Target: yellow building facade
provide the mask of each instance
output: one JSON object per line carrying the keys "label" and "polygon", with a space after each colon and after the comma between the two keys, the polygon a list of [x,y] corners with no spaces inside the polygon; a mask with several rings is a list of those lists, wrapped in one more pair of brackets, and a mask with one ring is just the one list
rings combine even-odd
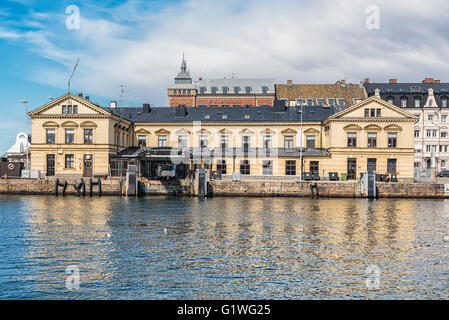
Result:
{"label": "yellow building facade", "polygon": [[329,177],[329,173],[346,174],[349,179],[357,179],[361,173],[369,170],[384,174],[396,174],[398,178],[413,179],[414,133],[415,116],[376,97],[366,99],[340,111],[336,109],[319,106],[309,107],[252,107],[188,108],[184,107],[150,108],[148,104],[141,108],[103,108],[78,96],[65,95],[30,113],[32,127],[31,170],[39,170],[46,176],[123,176],[128,165],[136,165],[142,177],[157,178],[162,169],[171,166],[179,178],[184,178],[196,168],[206,168],[227,175],[239,172],[243,176],[301,176],[301,171],[321,179]]}

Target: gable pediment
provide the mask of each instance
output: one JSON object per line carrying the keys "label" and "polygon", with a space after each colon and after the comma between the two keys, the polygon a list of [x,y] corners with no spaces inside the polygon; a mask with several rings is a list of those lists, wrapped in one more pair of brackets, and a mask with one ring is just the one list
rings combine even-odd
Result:
{"label": "gable pediment", "polygon": [[81,123],[80,126],[80,127],[87,128],[94,128],[98,126],[93,122],[91,121],[85,121]]}
{"label": "gable pediment", "polygon": [[367,131],[367,130],[372,131],[380,131],[383,129],[379,126],[374,124],[370,124],[370,125],[365,126],[363,129]]}
{"label": "gable pediment", "polygon": [[241,135],[251,135],[255,134],[255,132],[249,129],[246,128],[242,130],[239,132]]}
{"label": "gable pediment", "polygon": [[362,127],[358,126],[360,125],[352,124],[348,124],[350,125],[346,125],[343,129],[343,130],[348,131],[358,131],[362,130]]}
{"label": "gable pediment", "polygon": [[147,134],[145,135],[151,134],[150,131],[149,131],[145,129],[142,128],[136,131],[135,132],[135,133],[140,134]]}
{"label": "gable pediment", "polygon": [[367,108],[382,109],[382,116],[377,119],[386,118],[399,118],[418,119],[415,115],[407,111],[385,101],[375,96],[373,96],[359,102],[354,105],[334,114],[328,118],[328,120],[337,119],[343,119],[341,118],[350,119],[352,118],[357,119],[364,118],[364,109]]}
{"label": "gable pediment", "polygon": [[267,129],[260,130],[260,134],[265,135],[275,135],[277,132],[273,130],[269,129],[271,128],[265,128]]}
{"label": "gable pediment", "polygon": [[320,132],[318,130],[313,128],[310,128],[306,130],[305,129],[304,133],[309,134],[315,134]]}
{"label": "gable pediment", "polygon": [[59,127],[59,124],[53,121],[48,121],[44,123],[43,122],[42,127],[46,128],[50,128]]}
{"label": "gable pediment", "polygon": [[156,131],[155,134],[160,135],[169,135],[170,133],[171,132],[164,129],[160,129]]}
{"label": "gable pediment", "polygon": [[392,125],[388,125],[384,127],[384,130],[387,131],[391,131],[395,132],[402,131],[402,127],[398,125],[394,124],[390,124]]}
{"label": "gable pediment", "polygon": [[224,128],[218,131],[220,132],[218,133],[223,134],[232,134],[233,132],[231,130]]}
{"label": "gable pediment", "polygon": [[104,115],[110,115],[110,113],[98,106],[84,99],[79,97],[72,94],[66,94],[53,100],[46,104],[30,112],[29,115],[30,117],[39,116],[62,115],[62,106],[67,105],[76,105],[78,110],[77,109],[77,114],[63,114],[66,116],[75,116],[81,114]]}
{"label": "gable pediment", "polygon": [[175,133],[179,135],[180,134],[186,134],[188,135],[192,133],[190,131],[183,128],[178,130],[175,132]]}
{"label": "gable pediment", "polygon": [[61,127],[65,128],[69,128],[78,127],[78,124],[72,121],[66,121],[62,123],[61,126]]}
{"label": "gable pediment", "polygon": [[197,134],[210,135],[211,133],[212,132],[204,128],[203,128],[200,130],[196,131]]}
{"label": "gable pediment", "polygon": [[281,134],[297,134],[297,131],[293,129],[289,128],[287,129],[286,129],[282,131],[281,130]]}

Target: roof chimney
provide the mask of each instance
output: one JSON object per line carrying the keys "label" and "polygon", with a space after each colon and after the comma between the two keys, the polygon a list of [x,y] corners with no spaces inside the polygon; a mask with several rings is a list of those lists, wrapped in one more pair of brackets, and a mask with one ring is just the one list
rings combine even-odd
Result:
{"label": "roof chimney", "polygon": [[375,96],[380,98],[380,91],[377,87],[375,90]]}
{"label": "roof chimney", "polygon": [[90,97],[88,95],[87,97],[86,95],[85,100],[89,101]]}
{"label": "roof chimney", "polygon": [[365,84],[369,84],[369,80],[371,80],[369,78],[365,78],[364,81]]}
{"label": "roof chimney", "polygon": [[425,78],[422,82],[423,83],[435,83],[435,82],[434,78],[433,78],[427,77],[429,78]]}
{"label": "roof chimney", "polygon": [[437,84],[441,83],[441,80],[437,79],[439,80],[435,80],[434,83],[439,83]]}
{"label": "roof chimney", "polygon": [[151,109],[150,104],[143,104],[143,113],[150,113]]}
{"label": "roof chimney", "polygon": [[83,98],[83,93],[79,92],[81,93],[78,93],[78,97]]}
{"label": "roof chimney", "polygon": [[291,87],[293,85],[292,80],[287,80],[287,86]]}
{"label": "roof chimney", "polygon": [[117,106],[117,102],[115,101],[110,101],[110,108],[116,108]]}
{"label": "roof chimney", "polygon": [[389,79],[389,83],[392,84],[397,84],[397,79]]}

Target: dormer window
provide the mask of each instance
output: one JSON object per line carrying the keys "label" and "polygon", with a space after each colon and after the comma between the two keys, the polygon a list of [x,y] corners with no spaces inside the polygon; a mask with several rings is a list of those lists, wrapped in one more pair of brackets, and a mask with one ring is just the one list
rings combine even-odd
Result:
{"label": "dormer window", "polygon": [[304,100],[302,99],[296,99],[296,105],[299,106],[303,106],[304,104]]}
{"label": "dormer window", "polygon": [[345,107],[345,99],[338,99],[338,106],[341,107]]}
{"label": "dormer window", "polygon": [[324,104],[324,99],[317,99],[317,102],[318,106],[322,107]]}
{"label": "dormer window", "polygon": [[448,104],[448,102],[447,98],[442,98],[441,102],[442,100],[442,106],[443,108],[447,108]]}
{"label": "dormer window", "polygon": [[402,108],[406,108],[407,106],[407,99],[405,98],[401,98],[401,106]]}
{"label": "dormer window", "polygon": [[200,94],[204,94],[206,91],[206,87],[200,87]]}
{"label": "dormer window", "polygon": [[212,87],[211,90],[212,94],[217,94],[218,90],[218,88],[216,87]]}
{"label": "dormer window", "polygon": [[313,99],[311,98],[306,100],[307,102],[307,106],[313,106]]}
{"label": "dormer window", "polygon": [[240,93],[241,89],[240,87],[234,87],[234,93],[236,94]]}
{"label": "dormer window", "polygon": [[394,102],[394,98],[390,96],[387,98],[387,102],[390,104],[393,104]]}
{"label": "dormer window", "polygon": [[415,107],[418,108],[421,106],[421,100],[419,98],[415,98]]}
{"label": "dormer window", "polygon": [[245,91],[248,95],[249,94],[252,92],[252,88],[250,87],[245,87]]}
{"label": "dormer window", "polygon": [[223,94],[227,94],[229,90],[229,87],[222,87],[222,90]]}
{"label": "dormer window", "polygon": [[335,100],[331,98],[332,99],[327,99],[327,101],[328,105],[332,107],[333,105],[334,107],[335,101]]}
{"label": "dormer window", "polygon": [[269,88],[267,86],[263,86],[262,89],[262,93],[266,94],[267,93],[268,93]]}

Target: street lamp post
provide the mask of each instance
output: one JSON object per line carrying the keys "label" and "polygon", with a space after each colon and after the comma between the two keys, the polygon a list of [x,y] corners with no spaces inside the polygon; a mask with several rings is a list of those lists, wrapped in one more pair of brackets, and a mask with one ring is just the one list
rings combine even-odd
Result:
{"label": "street lamp post", "polygon": [[26,119],[27,135],[27,142],[26,157],[27,163],[26,170],[30,170],[29,163],[29,150],[28,146],[29,140],[29,131],[28,114],[28,101],[26,100],[20,100],[20,102],[24,103],[26,108],[26,116],[25,121]]}
{"label": "street lamp post", "polygon": [[297,107],[298,105],[301,107],[300,114],[300,182],[302,182],[303,161],[302,158],[303,158],[302,154],[303,144],[303,127],[302,129],[303,121],[303,108],[302,103],[298,102],[297,103]]}

